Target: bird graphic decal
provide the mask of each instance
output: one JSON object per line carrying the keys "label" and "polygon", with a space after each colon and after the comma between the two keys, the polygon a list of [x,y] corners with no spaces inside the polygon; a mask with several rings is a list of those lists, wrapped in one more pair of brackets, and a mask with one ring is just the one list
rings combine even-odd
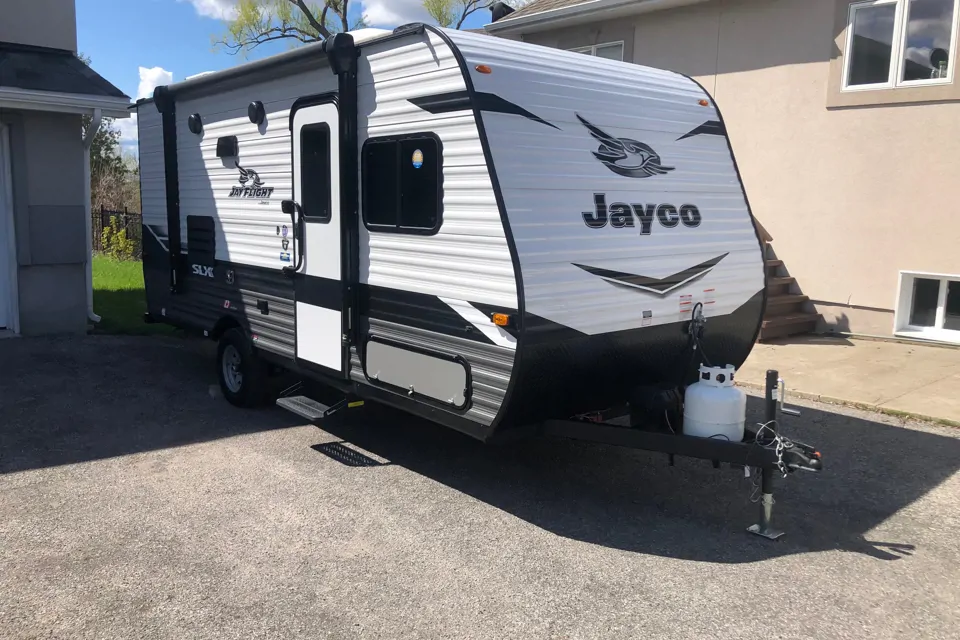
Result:
{"label": "bird graphic decal", "polygon": [[593,155],[610,170],[622,176],[636,178],[646,178],[658,175],[663,175],[675,169],[663,165],[660,156],[647,144],[631,139],[613,137],[589,122],[578,114],[575,115],[601,145]]}
{"label": "bird graphic decal", "polygon": [[256,171],[246,169],[237,164],[236,166],[240,172],[239,183],[244,186],[248,186],[250,188],[259,188],[263,186],[263,182]]}

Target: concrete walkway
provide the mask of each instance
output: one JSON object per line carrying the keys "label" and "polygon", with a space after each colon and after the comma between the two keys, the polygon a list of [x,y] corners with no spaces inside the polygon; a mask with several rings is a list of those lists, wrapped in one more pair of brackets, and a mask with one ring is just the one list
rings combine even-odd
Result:
{"label": "concrete walkway", "polygon": [[869,408],[908,413],[960,425],[960,349],[912,344],[815,336],[804,336],[768,344],[757,344],[738,376],[740,382],[749,386],[764,386],[766,369],[777,369],[786,382],[788,402],[791,394],[827,401],[854,403]]}

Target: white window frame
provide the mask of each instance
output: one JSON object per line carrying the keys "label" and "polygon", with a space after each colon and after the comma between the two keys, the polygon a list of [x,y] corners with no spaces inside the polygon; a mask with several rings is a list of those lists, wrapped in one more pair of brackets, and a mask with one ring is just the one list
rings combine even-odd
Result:
{"label": "white window frame", "polygon": [[[894,334],[901,337],[925,339],[960,344],[960,330],[953,330],[942,328],[945,320],[947,289],[948,283],[953,282],[960,284],[960,274],[949,274],[913,271],[900,271],[897,298],[894,319]],[[913,305],[914,289],[914,283],[915,279],[925,279],[938,280],[940,284],[937,306],[937,310],[933,327],[922,327],[909,324]]]}
{"label": "white window frame", "polygon": [[[906,41],[905,28],[908,22],[910,0],[869,0],[851,4],[848,10],[847,27],[844,54],[841,90],[845,92],[864,91],[922,86],[952,84],[954,77],[954,64],[960,20],[960,0],[954,0],[949,56],[948,71],[946,78],[919,79],[906,81],[902,80],[905,63],[904,52]],[[851,66],[855,15],[858,10],[871,7],[891,4],[896,5],[892,38],[891,61],[887,82],[848,86],[850,64]]]}
{"label": "white window frame", "polygon": [[600,48],[619,45],[621,49],[621,54],[620,61],[623,61],[623,57],[625,52],[625,43],[622,39],[621,41],[615,41],[600,43],[592,45],[570,49],[571,52],[586,54],[596,57],[596,50]]}

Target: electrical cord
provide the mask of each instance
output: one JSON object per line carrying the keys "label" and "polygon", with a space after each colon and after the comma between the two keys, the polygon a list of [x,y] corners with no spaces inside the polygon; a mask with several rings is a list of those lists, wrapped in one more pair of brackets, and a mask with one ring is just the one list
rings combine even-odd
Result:
{"label": "electrical cord", "polygon": [[691,334],[692,348],[694,353],[699,349],[702,360],[707,366],[713,366],[706,354],[703,348],[701,341],[706,319],[703,315],[703,302],[697,302],[694,306],[691,312],[691,322],[689,330]]}

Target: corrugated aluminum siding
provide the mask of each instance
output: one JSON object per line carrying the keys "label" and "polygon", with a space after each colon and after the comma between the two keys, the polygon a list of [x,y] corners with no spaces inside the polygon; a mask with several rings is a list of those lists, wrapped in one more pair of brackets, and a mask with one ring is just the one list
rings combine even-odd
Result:
{"label": "corrugated aluminum siding", "polygon": [[[255,83],[248,87],[176,102],[181,229],[182,245],[187,248],[186,217],[190,215],[214,215],[217,220],[217,259],[236,263],[279,269],[287,264],[280,260],[282,238],[275,232],[278,226],[290,223],[290,217],[281,211],[280,202],[292,196],[291,141],[289,126],[289,109],[298,98],[337,90],[336,78],[327,67],[299,73],[269,82]],[[258,199],[229,198],[232,187],[239,186],[240,171],[232,162],[216,156],[217,138],[237,135],[239,147],[238,165],[258,173],[265,186],[275,190],[265,205]],[[247,105],[254,100],[262,101],[267,115],[265,124],[258,127],[247,118]],[[203,132],[199,137],[188,130],[187,119],[192,113],[199,113],[203,122]]]}
{"label": "corrugated aluminum siding", "polygon": [[165,236],[167,225],[166,194],[162,130],[162,118],[153,102],[139,104],[137,111],[141,205],[143,224],[148,225],[155,230],[163,230]]}
{"label": "corrugated aluminum siding", "polygon": [[[590,335],[680,321],[682,296],[704,303],[707,317],[731,313],[764,288],[762,254],[725,135],[700,135],[679,139],[704,123],[720,119],[711,101],[707,108],[697,103],[710,97],[694,82],[680,74],[497,38],[461,32],[447,32],[463,55],[477,91],[496,94],[551,123],[555,128],[521,116],[485,111],[482,115],[522,267],[526,311]],[[581,214],[593,210],[595,193],[605,193],[607,204],[695,204],[703,215],[699,227],[664,227],[654,219],[650,235],[642,235],[637,220],[633,227],[590,229]],[[645,178],[625,177],[612,172],[593,156],[600,144],[577,118],[577,113],[613,137],[636,140],[650,146],[673,171]],[[665,295],[614,285],[575,266],[580,264],[660,279],[723,254],[729,254],[706,276]],[[492,74],[481,74],[473,70],[478,63],[491,66]],[[642,323],[646,311],[650,324]]]}
{"label": "corrugated aluminum siding", "polygon": [[361,263],[360,281],[364,283],[469,301],[501,305],[508,308],[517,308],[516,282],[503,227],[473,114],[470,110],[434,115],[415,106],[407,99],[465,89],[464,79],[452,51],[436,34],[426,33],[419,39],[404,39],[366,47],[360,63],[359,129],[361,146],[368,137],[390,136],[427,132],[435,133],[443,143],[443,223],[437,235],[425,236],[373,232],[361,227],[361,254],[369,258]]}

